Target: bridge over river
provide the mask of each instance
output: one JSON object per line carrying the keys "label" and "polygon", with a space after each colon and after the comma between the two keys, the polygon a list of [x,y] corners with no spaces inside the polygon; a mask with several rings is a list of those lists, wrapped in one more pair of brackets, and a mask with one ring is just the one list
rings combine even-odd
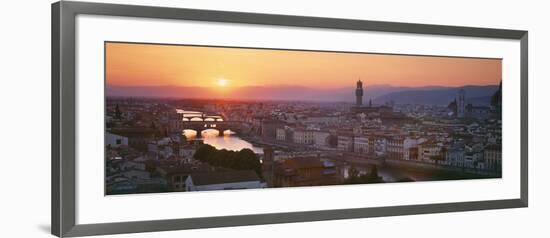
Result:
{"label": "bridge over river", "polygon": [[244,128],[248,127],[248,123],[239,121],[228,121],[223,114],[207,114],[202,112],[192,111],[177,110],[178,113],[173,120],[170,121],[170,130],[174,131],[193,130],[197,133],[197,136],[200,137],[203,131],[208,130],[217,130],[219,136],[223,136],[225,131],[241,132]]}

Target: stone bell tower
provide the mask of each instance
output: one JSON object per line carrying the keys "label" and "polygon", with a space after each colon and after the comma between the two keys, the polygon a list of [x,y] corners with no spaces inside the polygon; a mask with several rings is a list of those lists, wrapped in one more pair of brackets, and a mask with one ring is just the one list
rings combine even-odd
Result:
{"label": "stone bell tower", "polygon": [[356,101],[356,105],[357,107],[361,107],[363,104],[363,84],[361,80],[358,80],[356,84],[357,86],[356,91],[355,89]]}

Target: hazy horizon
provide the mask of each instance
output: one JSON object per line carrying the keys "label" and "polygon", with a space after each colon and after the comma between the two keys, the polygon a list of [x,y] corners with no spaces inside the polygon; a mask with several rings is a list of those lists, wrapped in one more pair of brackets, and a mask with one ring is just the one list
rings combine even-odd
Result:
{"label": "hazy horizon", "polygon": [[[387,84],[377,84],[367,85],[363,84],[364,89],[368,88],[387,87],[413,88],[438,88],[436,87],[445,88],[458,88],[472,86],[481,86],[479,87],[488,86],[497,86],[500,84],[498,83],[494,84],[485,84],[479,85],[469,84],[457,86],[433,85],[408,86],[403,86]],[[185,87],[193,88],[197,88],[201,87],[206,88],[212,88],[205,86],[185,86],[169,84],[163,85],[162,84],[156,85],[134,85],[112,84],[107,84],[106,87],[167,87],[180,87],[187,88]],[[287,87],[293,87],[310,88],[315,89],[312,87],[302,86],[298,85],[283,84],[279,85],[259,85],[239,86],[233,88],[261,87],[270,87],[274,88]],[[351,89],[349,88],[356,89],[355,85],[356,81],[352,81],[354,85],[349,86],[334,88],[321,88],[316,90],[332,90]]]}
{"label": "hazy horizon", "polygon": [[[355,100],[355,86],[358,79],[363,82],[365,101],[396,92],[410,90],[443,90],[461,87],[487,87],[491,89],[501,81],[501,59],[466,58],[435,56],[422,56],[287,50],[172,45],[106,42],[105,47],[105,75],[107,96],[190,98],[204,98],[253,100],[351,101]],[[470,95],[486,96],[487,93],[475,93]]]}
{"label": "hazy horizon", "polygon": [[[111,97],[162,98],[191,99],[241,100],[244,101],[297,101],[320,102],[355,102],[354,87],[332,89],[315,89],[299,86],[252,86],[236,88],[229,92],[218,94],[216,89],[205,87],[155,86],[108,86],[106,89],[106,96]],[[481,98],[491,96],[496,90],[499,85],[468,86],[468,85],[456,87],[434,86],[412,87],[397,87],[381,85],[373,87],[364,87],[364,103],[371,99],[377,103],[389,101],[395,99],[398,103],[402,101],[408,101],[399,96],[412,93],[413,100],[431,101],[435,104],[445,104],[454,98],[456,92],[461,88],[466,89],[466,98]]]}

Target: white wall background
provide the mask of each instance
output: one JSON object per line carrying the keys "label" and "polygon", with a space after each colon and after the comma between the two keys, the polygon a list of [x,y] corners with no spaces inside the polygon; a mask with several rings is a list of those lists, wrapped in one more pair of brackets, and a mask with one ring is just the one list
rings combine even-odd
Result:
{"label": "white wall background", "polygon": [[[546,103],[550,102],[550,76],[548,59],[550,39],[550,26],[546,1],[420,1],[359,1],[303,1],[281,0],[273,1],[231,0],[173,1],[133,0],[142,4],[165,4],[191,8],[346,18],[498,28],[505,28],[529,30],[530,96],[530,208],[377,218],[271,225],[120,235],[114,237],[295,237],[299,234],[315,237],[447,237],[520,237],[526,234],[530,237],[548,237],[548,214],[550,210],[550,184],[547,174],[550,163],[545,148],[545,144],[550,128],[546,122],[549,115]],[[0,202],[0,237],[49,237],[50,217],[50,1],[38,0],[7,1],[3,4],[1,17],[0,72],[1,85],[0,90],[1,107],[0,126],[1,191]]]}

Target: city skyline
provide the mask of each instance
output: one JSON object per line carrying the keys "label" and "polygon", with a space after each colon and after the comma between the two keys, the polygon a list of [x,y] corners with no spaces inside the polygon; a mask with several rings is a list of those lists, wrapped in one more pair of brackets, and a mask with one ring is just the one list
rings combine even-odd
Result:
{"label": "city skyline", "polygon": [[[484,59],[299,51],[210,47],[106,43],[105,170],[106,195],[121,194],[226,190],[428,181],[502,178],[502,104],[501,61],[497,59]],[[323,101],[332,103],[313,103],[309,101]],[[272,100],[266,104],[262,99]]]}
{"label": "city skyline", "polygon": [[300,87],[317,90],[340,89],[347,88],[350,81],[363,80],[366,88],[377,85],[400,87],[420,87],[431,86],[458,87],[468,85],[498,85],[501,79],[501,59],[493,59],[399,55],[358,53],[260,49],[199,46],[123,43],[107,42],[106,46],[106,81],[108,87],[188,87],[209,89],[216,92],[229,94],[242,88],[259,87],[269,88]]}

